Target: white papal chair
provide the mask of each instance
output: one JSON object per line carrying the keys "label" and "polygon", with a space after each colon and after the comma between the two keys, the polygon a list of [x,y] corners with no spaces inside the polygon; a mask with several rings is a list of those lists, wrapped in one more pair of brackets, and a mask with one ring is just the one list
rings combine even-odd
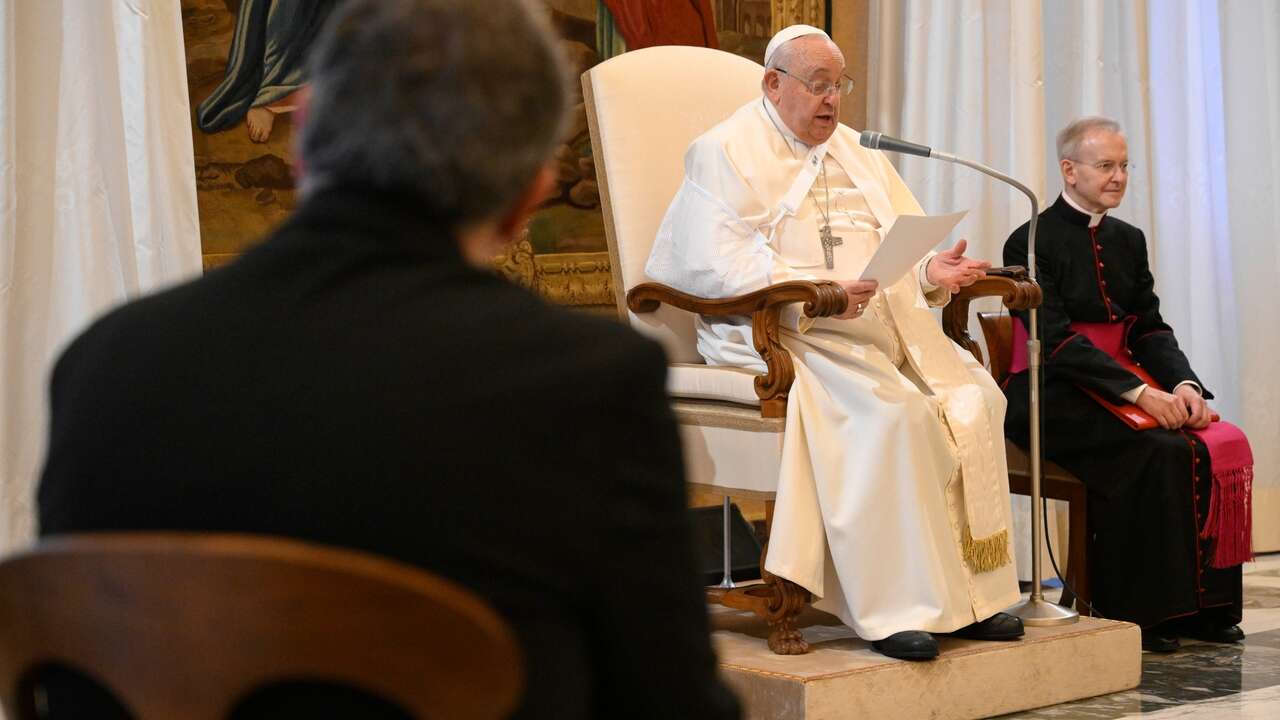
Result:
{"label": "white papal chair", "polygon": [[[789,281],[741,296],[713,300],[694,297],[646,280],[643,269],[664,213],[683,179],[683,156],[691,141],[760,93],[764,67],[742,57],[705,47],[661,46],[629,52],[597,65],[582,76],[585,103],[601,197],[617,307],[624,322],[662,343],[670,360],[668,389],[683,441],[688,479],[695,489],[712,494],[763,500],[770,523],[780,467],[787,396],[794,374],[791,357],[779,341],[779,312],[788,303],[803,302],[807,316],[838,315],[848,304],[842,287],[832,282]],[[808,648],[794,621],[811,596],[798,585],[764,572],[764,583],[733,588],[727,581],[708,590],[709,600],[757,613],[769,623],[768,645],[777,654],[801,654]],[[706,366],[697,352],[694,315],[752,315],[754,342],[769,371],[763,375],[736,368]],[[993,277],[976,284],[966,296],[1003,295],[1007,303],[1026,290],[1017,279]]]}

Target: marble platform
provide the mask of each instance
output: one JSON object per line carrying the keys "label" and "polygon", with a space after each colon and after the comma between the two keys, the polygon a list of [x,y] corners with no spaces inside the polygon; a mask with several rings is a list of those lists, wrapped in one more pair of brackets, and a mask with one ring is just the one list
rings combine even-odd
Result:
{"label": "marble platform", "polygon": [[1138,685],[1141,675],[1141,635],[1135,625],[1087,618],[1075,624],[1053,628],[1029,628],[1024,640],[1013,642],[985,642],[940,638],[941,658],[927,663],[892,660],[878,653],[830,615],[810,609],[800,619],[812,652],[801,656],[774,656],[765,644],[766,625],[751,614],[714,606],[711,610],[713,638],[720,659],[722,675],[742,700],[745,720],[828,720],[890,718],[929,718],[937,720],[983,718],[1131,689]]}
{"label": "marble platform", "polygon": [[1182,650],[1169,654],[1144,653],[1142,683],[1130,691],[1012,714],[1003,720],[1125,720],[1141,718],[1156,720],[1275,720],[1280,719],[1280,554],[1271,554],[1244,566],[1244,618],[1240,625],[1248,636],[1243,643],[1223,645],[1184,640]]}

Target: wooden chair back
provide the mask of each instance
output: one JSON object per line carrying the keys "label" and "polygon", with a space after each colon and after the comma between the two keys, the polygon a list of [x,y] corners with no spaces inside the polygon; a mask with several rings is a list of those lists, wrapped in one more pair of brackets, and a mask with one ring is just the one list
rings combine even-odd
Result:
{"label": "wooden chair back", "polygon": [[1012,347],[1013,317],[1004,312],[978,312],[977,316],[982,330],[991,372],[997,384],[1003,383],[1008,374]]}
{"label": "wooden chair back", "polygon": [[[1046,461],[1042,475],[1042,493],[1047,498],[1068,501],[1070,542],[1067,565],[1068,579],[1075,592],[1064,591],[1061,603],[1069,607],[1077,596],[1082,600],[1081,609],[1092,598],[1088,573],[1088,557],[1087,490],[1081,481],[1069,472],[1055,463]],[[982,331],[991,373],[996,382],[1002,385],[1008,376],[1012,353],[1013,317],[1006,312],[978,312],[977,316]],[[1024,450],[1011,442],[1006,441],[1010,488],[1014,494],[1030,495],[1030,458]]]}
{"label": "wooden chair back", "polygon": [[183,533],[111,533],[62,536],[0,562],[0,698],[9,719],[30,720],[36,716],[32,699],[23,695],[33,671],[51,662],[68,666],[103,684],[138,720],[226,718],[237,703],[262,686],[295,679],[334,682],[389,700],[416,718],[498,719],[511,713],[522,691],[523,670],[518,647],[504,621],[469,591],[421,570],[367,554],[272,537]]}

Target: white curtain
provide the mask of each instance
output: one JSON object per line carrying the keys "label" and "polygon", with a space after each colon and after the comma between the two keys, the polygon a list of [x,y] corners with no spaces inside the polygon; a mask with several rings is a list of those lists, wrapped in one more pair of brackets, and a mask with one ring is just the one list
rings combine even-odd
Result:
{"label": "white curtain", "polygon": [[169,0],[0,0],[0,552],[28,542],[34,530],[33,488],[43,457],[47,420],[47,382],[51,364],[62,346],[100,312],[130,297],[200,271],[200,252],[191,130],[179,1]]}
{"label": "white curtain", "polygon": [[[962,0],[871,0],[868,126],[982,161],[1025,181],[1047,205],[1062,190],[1053,143],[1057,129],[1081,115],[1107,115],[1124,125],[1134,168],[1125,202],[1114,214],[1145,229],[1163,311],[1203,380],[1216,394],[1215,408],[1248,432],[1255,450],[1255,550],[1280,550],[1280,385],[1272,368],[1280,351],[1280,314],[1269,291],[1280,279],[1276,240],[1280,219],[1280,4],[1267,0]],[[1028,218],[1025,200],[964,168],[907,157],[897,164],[929,213],[972,208],[956,236],[969,238],[973,254],[998,263],[1007,233]],[[1030,557],[1020,549],[1020,564]]]}
{"label": "white curtain", "polygon": [[1230,265],[1215,270],[1230,273],[1236,316],[1222,322],[1237,329],[1231,369],[1236,373],[1239,413],[1228,415],[1249,432],[1255,454],[1254,537],[1256,550],[1280,550],[1280,382],[1275,371],[1280,354],[1280,308],[1276,304],[1276,288],[1280,280],[1280,48],[1280,3],[1264,0],[1233,0],[1221,3],[1218,14],[1222,50],[1221,59],[1225,145],[1227,238],[1214,237],[1215,244],[1226,244],[1232,253]]}

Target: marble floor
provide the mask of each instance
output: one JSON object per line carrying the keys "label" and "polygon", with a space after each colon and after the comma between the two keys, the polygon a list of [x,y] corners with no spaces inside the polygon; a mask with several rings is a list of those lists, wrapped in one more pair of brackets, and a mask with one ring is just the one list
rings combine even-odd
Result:
{"label": "marble floor", "polygon": [[[1139,687],[1133,690],[1045,708],[1003,716],[1007,719],[1048,720],[1111,720],[1125,718],[1197,720],[1280,720],[1280,554],[1260,555],[1256,562],[1246,565],[1244,573],[1244,619],[1241,625],[1248,638],[1240,645],[1217,645],[1184,640],[1182,650],[1171,654],[1144,653],[1142,681]],[[1064,662],[1062,670],[1069,673],[1071,667]]]}

